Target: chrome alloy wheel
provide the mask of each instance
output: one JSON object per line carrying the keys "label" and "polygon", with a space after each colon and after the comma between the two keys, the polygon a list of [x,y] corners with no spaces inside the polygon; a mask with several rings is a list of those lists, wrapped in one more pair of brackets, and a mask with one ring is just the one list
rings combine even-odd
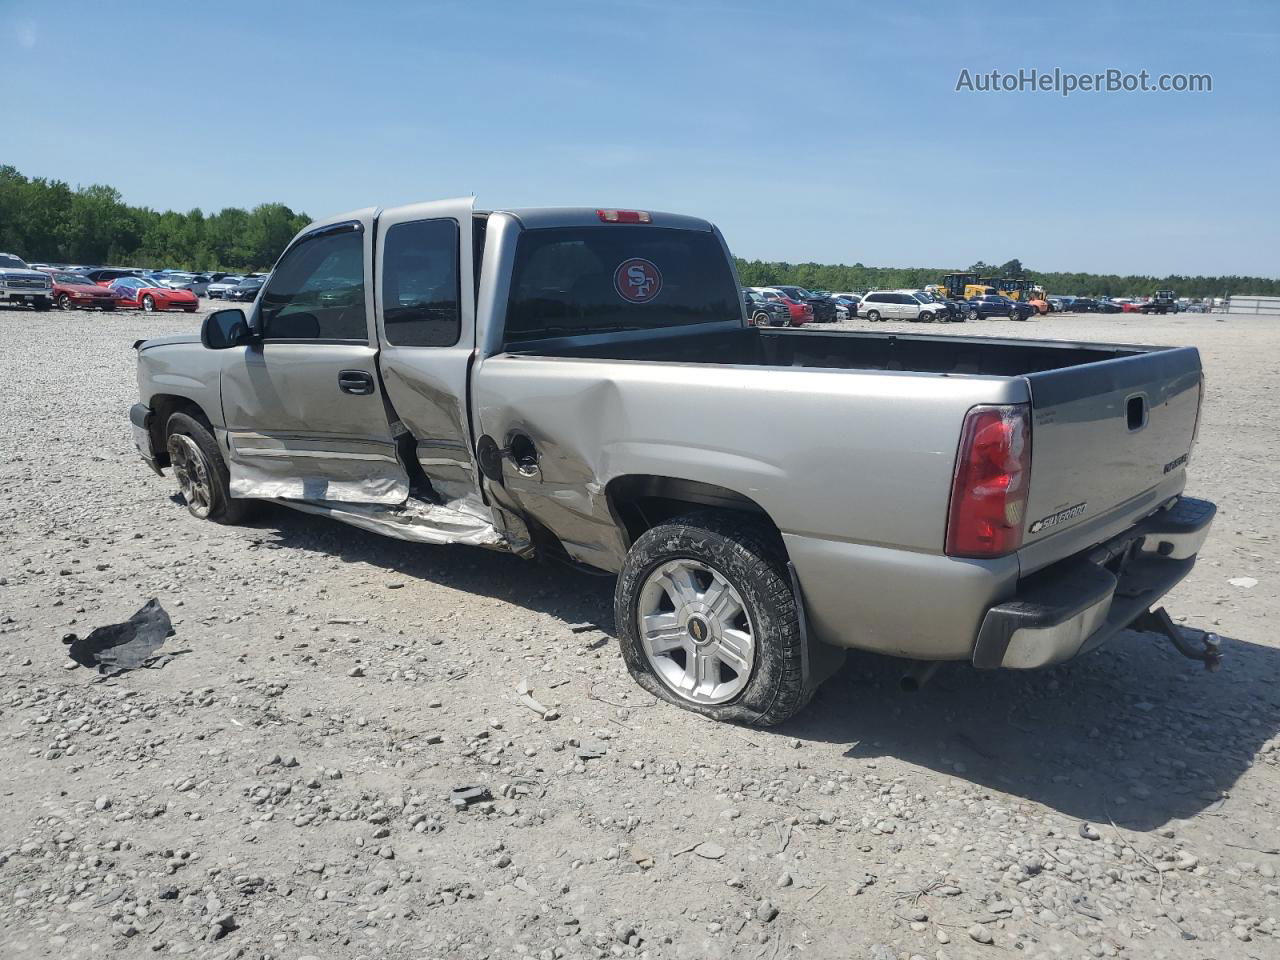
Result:
{"label": "chrome alloy wheel", "polygon": [[171,464],[182,494],[191,513],[202,520],[208,517],[212,506],[212,486],[210,476],[210,467],[202,451],[192,438],[184,434],[175,433],[170,436],[167,446]]}
{"label": "chrome alloy wheel", "polygon": [[751,678],[757,640],[741,596],[720,572],[700,561],[682,558],[662,563],[649,574],[640,589],[637,606],[637,624],[646,658],[655,675],[678,696],[695,704],[719,704],[738,696]]}

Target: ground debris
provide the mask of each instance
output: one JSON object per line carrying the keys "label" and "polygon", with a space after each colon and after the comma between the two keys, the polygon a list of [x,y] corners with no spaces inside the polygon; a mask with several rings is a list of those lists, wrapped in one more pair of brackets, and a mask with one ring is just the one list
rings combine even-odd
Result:
{"label": "ground debris", "polygon": [[152,598],[126,621],[97,628],[83,638],[71,635],[69,654],[72,660],[84,667],[96,667],[101,674],[120,673],[143,666],[168,637],[174,634],[170,618],[157,599]]}

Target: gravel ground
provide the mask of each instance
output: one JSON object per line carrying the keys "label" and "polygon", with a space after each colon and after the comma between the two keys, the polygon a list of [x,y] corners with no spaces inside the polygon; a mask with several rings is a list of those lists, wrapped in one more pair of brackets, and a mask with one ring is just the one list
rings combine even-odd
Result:
{"label": "gravel ground", "polygon": [[[1219,521],[1194,573],[1168,599],[1177,619],[1223,633],[1226,664],[1211,675],[1148,635],[1129,634],[1075,663],[1042,672],[998,675],[949,664],[918,694],[898,692],[899,663],[855,655],[803,715],[775,731],[717,725],[653,701],[630,682],[611,639],[611,581],[468,548],[407,545],[277,507],[240,529],[199,523],[175,500],[173,480],[152,475],[134,453],[125,412],[135,396],[133,339],[196,328],[199,316],[0,311],[0,513],[5,551],[0,563],[0,758],[9,772],[0,791],[0,956],[73,958],[95,955],[281,958],[838,957],[842,958],[1051,957],[1215,958],[1280,956],[1280,649],[1267,623],[1278,607],[1277,328],[1265,321],[1209,316],[1070,316],[936,328],[891,323],[873,329],[1198,344],[1210,384],[1189,490],[1219,502]],[[68,664],[62,635],[122,620],[155,596],[176,624],[159,666],[106,679]],[[481,785],[492,795],[455,810],[452,789]],[[519,701],[522,686],[555,712],[545,720]]]}

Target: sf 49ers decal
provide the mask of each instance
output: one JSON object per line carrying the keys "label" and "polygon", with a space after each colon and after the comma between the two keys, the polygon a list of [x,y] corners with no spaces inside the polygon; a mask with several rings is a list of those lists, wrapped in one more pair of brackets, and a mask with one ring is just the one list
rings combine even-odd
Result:
{"label": "sf 49ers decal", "polygon": [[632,303],[646,303],[652,301],[662,289],[662,276],[657,266],[647,259],[639,258],[631,258],[622,262],[614,272],[614,285],[617,293],[625,300]]}

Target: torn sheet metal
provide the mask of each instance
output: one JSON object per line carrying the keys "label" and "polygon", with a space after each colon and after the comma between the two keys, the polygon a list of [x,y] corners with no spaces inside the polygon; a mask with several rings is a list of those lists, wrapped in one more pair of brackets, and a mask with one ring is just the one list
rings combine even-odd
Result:
{"label": "torn sheet metal", "polygon": [[302,501],[282,499],[275,502],[306,512],[329,517],[375,533],[407,541],[436,544],[462,544],[507,549],[507,542],[494,526],[491,519],[480,512],[458,508],[464,506],[459,502],[449,506],[438,505],[415,499],[393,506],[322,501]]}
{"label": "torn sheet metal", "polygon": [[235,498],[329,501],[389,505],[404,503],[409,493],[409,479],[391,444],[377,441],[282,438],[243,433],[230,435],[232,454],[228,461],[231,495]]}

